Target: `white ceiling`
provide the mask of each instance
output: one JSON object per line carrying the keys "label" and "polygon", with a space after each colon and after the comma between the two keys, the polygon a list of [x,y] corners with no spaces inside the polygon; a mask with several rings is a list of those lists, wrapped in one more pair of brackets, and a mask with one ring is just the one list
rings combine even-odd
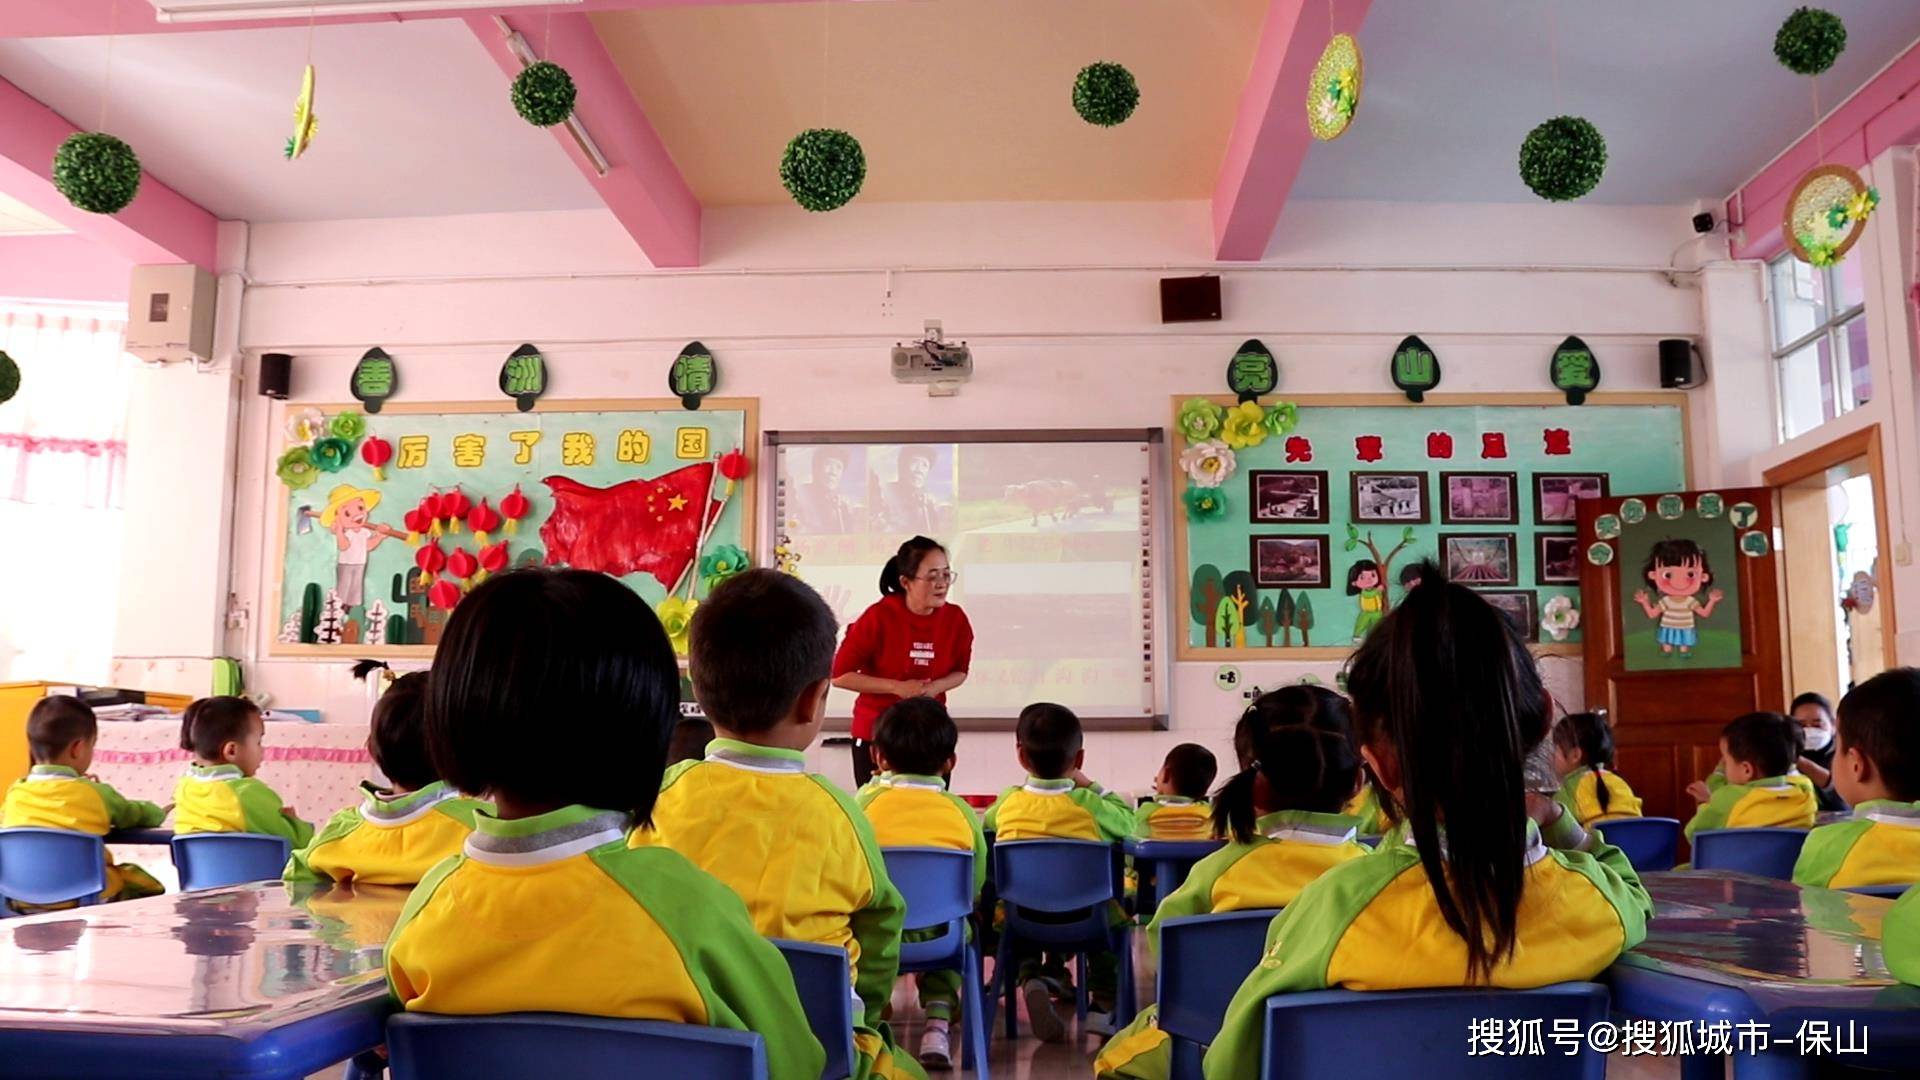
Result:
{"label": "white ceiling", "polygon": [[[1674,205],[1728,195],[1813,124],[1812,81],[1782,68],[1771,54],[1775,31],[1800,0],[1374,0],[1361,32],[1365,80],[1360,113],[1346,137],[1314,146],[1292,193],[1300,197],[1435,202],[1496,202],[1533,200],[1517,173],[1518,148],[1531,127],[1559,112],[1587,116],[1608,139],[1607,173],[1587,202]],[[1834,67],[1817,81],[1822,109],[1831,109],[1920,36],[1920,4],[1909,0],[1819,0],[1848,24],[1848,47]],[[1560,88],[1556,106],[1549,32],[1556,37]]]}
{"label": "white ceiling", "polygon": [[54,220],[0,192],[0,236],[42,235],[67,233],[67,229]]}
{"label": "white ceiling", "polygon": [[[522,122],[510,107],[506,78],[461,19],[317,27],[312,36],[312,58],[317,71],[317,132],[311,149],[296,163],[282,156],[310,40],[307,28],[120,36],[113,43],[107,130],[129,140],[150,172],[221,218],[259,222],[589,208],[603,204],[548,132]],[[107,38],[0,39],[0,74],[84,129],[99,119]]]}

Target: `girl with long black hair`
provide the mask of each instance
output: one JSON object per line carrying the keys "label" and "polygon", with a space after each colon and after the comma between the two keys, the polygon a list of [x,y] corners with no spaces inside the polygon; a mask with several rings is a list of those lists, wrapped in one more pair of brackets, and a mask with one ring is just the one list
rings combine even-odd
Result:
{"label": "girl with long black hair", "polygon": [[1614,770],[1615,746],[1611,725],[1605,712],[1582,712],[1567,715],[1553,728],[1554,767],[1563,780],[1555,799],[1583,825],[1615,819],[1641,816],[1642,803],[1624,779]]}

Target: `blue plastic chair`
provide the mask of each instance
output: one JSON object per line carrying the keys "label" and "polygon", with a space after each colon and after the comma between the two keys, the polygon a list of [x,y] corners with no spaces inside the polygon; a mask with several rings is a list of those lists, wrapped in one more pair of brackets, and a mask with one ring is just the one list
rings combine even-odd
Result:
{"label": "blue plastic chair", "polygon": [[839,947],[782,939],[770,939],[787,961],[810,1028],[826,1052],[822,1080],[839,1080],[852,1075],[854,1055],[852,1035],[855,1001],[851,980],[849,953]]}
{"label": "blue plastic chair", "polygon": [[1677,819],[1661,817],[1636,817],[1597,822],[1592,827],[1600,832],[1605,842],[1620,848],[1638,872],[1671,871],[1677,863],[1679,843],[1682,833],[1681,823]]}
{"label": "blue plastic chair", "polygon": [[1848,887],[1838,890],[1845,892],[1868,896],[1892,899],[1897,899],[1913,888],[1913,883],[1897,884],[1868,885]]}
{"label": "blue plastic chair", "polygon": [[[1126,849],[1134,858],[1140,882],[1135,911],[1148,918],[1157,909],[1158,901],[1178,889],[1194,865],[1223,846],[1224,840],[1179,841],[1140,839],[1126,842]],[[1148,887],[1148,871],[1150,867],[1153,879],[1152,888]]]}
{"label": "blue plastic chair", "polygon": [[[1266,1080],[1321,1080],[1326,1077],[1418,1076],[1422,1080],[1499,1080],[1604,1080],[1608,1056],[1592,1049],[1583,1036],[1592,1026],[1608,1018],[1609,992],[1595,983],[1564,983],[1528,990],[1422,990],[1375,992],[1336,990],[1275,995],[1267,1000],[1262,1076]],[[1469,1056],[1469,1037],[1474,1021],[1540,1021],[1545,1055]],[[1549,1038],[1556,1021],[1575,1021],[1582,1036],[1577,1054],[1569,1056]]]}
{"label": "blue plastic chair", "polygon": [[956,969],[961,975],[961,1018],[966,1059],[954,1063],[973,1069],[979,1080],[989,1080],[987,1043],[989,1030],[983,1005],[982,963],[976,942],[967,933],[973,906],[973,853],[941,848],[895,847],[881,849],[888,873],[907,903],[904,926],[916,929],[943,927],[944,931],[932,940],[901,943],[900,973]]}
{"label": "blue plastic chair", "polygon": [[1794,867],[1808,832],[1804,829],[1768,828],[1738,828],[1698,831],[1692,838],[1693,852],[1691,867],[1702,870],[1717,869],[1738,871],[1783,880],[1791,880]]}
{"label": "blue plastic chair", "polygon": [[21,827],[0,830],[0,897],[27,904],[46,905],[78,901],[82,906],[98,903],[107,886],[104,847],[101,837],[82,832],[41,828]]}
{"label": "blue plastic chair", "polygon": [[485,1016],[448,1016],[402,1012],[388,1021],[387,1036],[393,1080],[439,1080],[446,1077],[486,1076],[491,1080],[547,1080],[559,1076],[739,1077],[763,1080],[767,1075],[766,1047],[760,1035],[752,1032],[673,1023],[544,1013],[514,1013]]}
{"label": "blue plastic chair", "polygon": [[1202,1049],[1216,1037],[1230,1000],[1263,955],[1267,932],[1279,909],[1256,909],[1243,911],[1174,918],[1161,922],[1157,995],[1160,1028],[1172,1038],[1171,1080],[1200,1076]]}
{"label": "blue plastic chair", "polygon": [[[1109,949],[1118,957],[1119,973],[1114,1023],[1117,1028],[1130,1022],[1135,1012],[1132,960],[1127,928],[1110,926],[1108,904],[1119,896],[1114,869],[1117,848],[1100,842],[1072,840],[1034,840],[997,843],[992,852],[993,876],[1005,914],[992,984],[987,995],[988,1024],[1001,993],[1006,997],[1008,1038],[1018,1038],[1014,949],[1018,942],[1076,955],[1076,1013],[1083,1023],[1088,1012],[1088,950]],[[1034,912],[1060,915],[1081,914],[1066,922],[1043,922],[1029,916]]]}
{"label": "blue plastic chair", "polygon": [[1369,848],[1377,849],[1383,838],[1381,835],[1360,835],[1356,837],[1357,842]]}
{"label": "blue plastic chair", "polygon": [[171,841],[172,858],[184,892],[281,878],[290,855],[290,843],[286,838],[264,834],[238,833],[192,833],[175,835]]}

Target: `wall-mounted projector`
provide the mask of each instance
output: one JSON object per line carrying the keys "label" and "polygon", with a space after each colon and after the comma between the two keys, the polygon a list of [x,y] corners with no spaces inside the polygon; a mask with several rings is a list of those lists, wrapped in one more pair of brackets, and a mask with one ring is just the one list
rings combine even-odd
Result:
{"label": "wall-mounted projector", "polygon": [[918,341],[896,344],[892,351],[891,367],[894,378],[903,383],[930,384],[930,395],[952,394],[963,383],[970,379],[973,369],[972,353],[964,341],[952,342],[943,339],[940,322],[930,321],[926,324],[925,337]]}

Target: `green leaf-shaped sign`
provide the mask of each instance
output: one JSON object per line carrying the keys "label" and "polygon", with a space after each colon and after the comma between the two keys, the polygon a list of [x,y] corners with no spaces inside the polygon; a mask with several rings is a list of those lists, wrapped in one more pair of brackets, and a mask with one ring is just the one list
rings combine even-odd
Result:
{"label": "green leaf-shaped sign", "polygon": [[1599,386],[1601,379],[1601,370],[1594,352],[1578,336],[1568,336],[1556,349],[1551,359],[1549,372],[1552,385],[1565,393],[1567,402],[1572,405],[1581,405],[1588,394]]}
{"label": "green leaf-shaped sign", "polygon": [[532,344],[523,344],[512,353],[502,366],[499,376],[499,387],[502,393],[515,399],[520,412],[531,411],[536,400],[547,390],[547,373],[543,356]]}
{"label": "green leaf-shaped sign", "polygon": [[1437,386],[1441,378],[1441,368],[1436,353],[1416,335],[1409,335],[1397,346],[1391,362],[1391,377],[1393,382],[1411,401],[1418,403],[1423,400],[1424,394]]}
{"label": "green leaf-shaped sign", "polygon": [[1242,402],[1256,401],[1259,396],[1271,392],[1277,386],[1278,374],[1277,363],[1272,353],[1257,339],[1249,339],[1240,346],[1227,366],[1227,381],[1229,389]]}
{"label": "green leaf-shaped sign", "polygon": [[702,343],[694,341],[684,347],[673,362],[669,375],[669,387],[673,394],[681,399],[685,407],[690,410],[698,409],[702,398],[714,391],[718,376],[717,362]]}
{"label": "green leaf-shaped sign", "polygon": [[396,362],[378,346],[368,350],[356,364],[350,379],[350,391],[353,397],[362,402],[368,413],[374,414],[380,411],[385,400],[394,395],[398,387],[398,371]]}

